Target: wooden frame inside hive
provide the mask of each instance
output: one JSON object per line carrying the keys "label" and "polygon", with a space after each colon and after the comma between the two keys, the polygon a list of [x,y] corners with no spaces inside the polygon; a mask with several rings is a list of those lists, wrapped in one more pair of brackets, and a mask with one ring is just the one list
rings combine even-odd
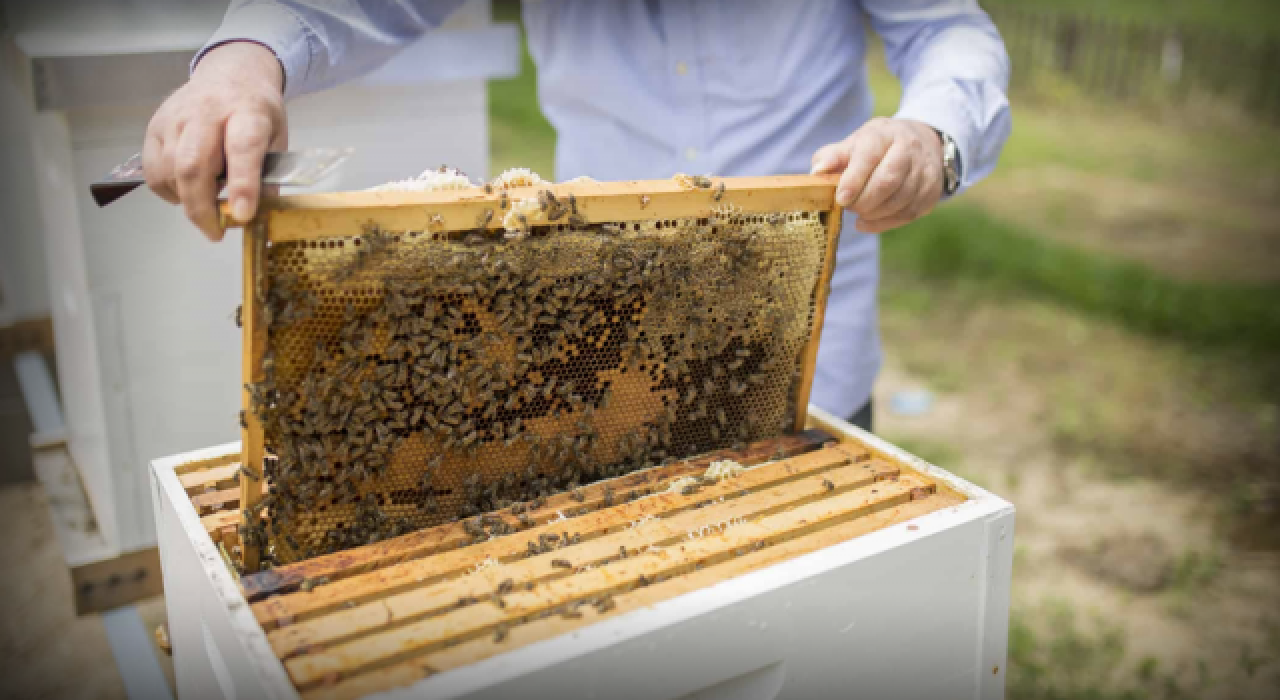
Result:
{"label": "wooden frame inside hive", "polygon": [[[812,429],[613,478],[584,487],[582,502],[563,492],[530,514],[535,523],[522,531],[474,543],[462,523],[449,523],[373,544],[240,577],[240,590],[289,682],[303,698],[357,698],[402,686],[628,613],[649,614],[649,606],[963,503],[966,496],[898,454],[864,441],[845,424],[811,417]],[[193,504],[200,502],[205,485],[218,484],[237,457],[181,465],[177,473]],[[629,502],[611,502],[608,496],[640,486],[653,486],[655,495]],[[745,466],[714,479],[696,479],[722,458]],[[235,540],[234,529],[211,529],[221,512],[202,519],[215,541]],[[516,523],[511,513],[493,513],[492,517]],[[234,515],[234,500],[218,506]],[[695,490],[677,487],[696,478]],[[562,518],[576,506],[586,511]]]}
{"label": "wooden frame inside hive", "polygon": [[[580,182],[504,189],[474,188],[428,192],[361,192],[268,199],[244,235],[244,398],[241,563],[246,571],[258,570],[269,527],[277,562],[294,561],[528,498],[648,465],[798,428],[804,419],[840,220],[831,176],[714,178],[708,187],[688,187],[673,180],[614,183]],[[274,478],[277,487],[290,490],[290,508],[267,525],[260,519],[266,480],[284,459],[264,460],[270,428],[349,434],[349,419],[312,429],[303,406],[316,391],[294,391],[290,400],[266,397],[263,386],[278,386],[275,376],[299,377],[321,363],[336,391],[374,393],[360,439],[381,445],[372,477],[364,471],[365,444],[337,446],[316,439],[314,453],[289,455],[290,464],[357,463],[363,481],[309,468],[300,485]],[[396,368],[409,360],[388,361],[409,316],[445,315],[467,342],[504,357],[498,379],[447,376],[442,368],[392,399],[374,373],[405,386],[420,379]],[[414,399],[430,389],[452,393],[447,407],[477,405],[467,393],[492,393],[484,417],[475,408],[439,415],[449,426],[399,425],[385,407],[390,404],[408,420],[435,420],[414,409]],[[496,332],[495,286],[520,278],[531,303],[515,302],[529,324]],[[649,313],[660,300],[639,275],[665,275],[652,285],[691,295],[679,309],[706,306],[709,322],[670,310]],[[363,326],[353,322],[389,305],[393,296],[406,298],[407,315]],[[530,220],[512,241],[503,234],[502,213],[522,205]],[[436,270],[463,291],[441,298],[429,281],[413,278]],[[563,210],[557,218],[529,206],[547,194]],[[702,347],[691,368],[671,344]],[[294,341],[284,318],[303,315],[297,307],[309,307]],[[353,327],[364,344],[347,352],[346,327]],[[462,442],[468,457],[433,458]],[[629,370],[650,374],[647,384],[619,378]],[[369,261],[397,272],[380,278],[369,272]],[[810,231],[810,239],[770,234],[793,229]],[[767,300],[742,290],[768,284]],[[305,286],[309,300],[280,291]],[[808,256],[794,269],[784,267],[798,252]],[[561,342],[567,320],[576,343]],[[484,308],[469,295],[485,288]],[[534,444],[511,446],[518,432]],[[532,469],[540,459],[558,470]],[[443,341],[454,354],[463,341]],[[393,248],[397,256],[380,258],[379,251]],[[440,517],[420,514],[424,504]]]}

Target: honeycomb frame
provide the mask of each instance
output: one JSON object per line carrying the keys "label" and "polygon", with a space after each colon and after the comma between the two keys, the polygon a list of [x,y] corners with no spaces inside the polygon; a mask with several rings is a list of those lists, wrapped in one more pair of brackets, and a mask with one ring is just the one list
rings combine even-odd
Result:
{"label": "honeycomb frame", "polygon": [[[248,572],[259,569],[265,551],[273,563],[287,563],[531,500],[640,468],[802,428],[841,219],[830,176],[779,176],[715,179],[694,188],[674,181],[580,182],[494,190],[488,187],[434,192],[357,192],[266,199],[256,219],[245,224],[243,467],[239,476],[242,510],[239,565]],[[531,202],[546,201],[548,193],[572,218],[540,219]],[[535,219],[514,230],[504,229],[502,217],[518,203]],[[317,406],[316,396],[355,403],[359,413]],[[773,283],[775,271],[796,281]],[[478,524],[476,540],[493,536]]]}

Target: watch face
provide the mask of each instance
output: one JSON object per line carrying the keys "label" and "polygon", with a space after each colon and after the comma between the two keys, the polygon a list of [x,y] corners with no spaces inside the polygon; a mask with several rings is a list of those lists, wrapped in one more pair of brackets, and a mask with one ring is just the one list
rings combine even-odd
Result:
{"label": "watch face", "polygon": [[943,134],[944,145],[943,156],[944,194],[951,195],[958,189],[961,179],[960,160],[958,150],[954,141],[949,135]]}

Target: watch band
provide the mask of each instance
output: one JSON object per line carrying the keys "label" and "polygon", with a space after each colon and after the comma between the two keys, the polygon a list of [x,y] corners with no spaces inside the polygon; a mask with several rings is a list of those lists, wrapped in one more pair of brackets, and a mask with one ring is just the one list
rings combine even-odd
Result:
{"label": "watch band", "polygon": [[943,196],[953,195],[959,188],[962,178],[962,168],[961,157],[957,146],[953,138],[944,132],[935,129],[943,146],[942,162],[943,182]]}

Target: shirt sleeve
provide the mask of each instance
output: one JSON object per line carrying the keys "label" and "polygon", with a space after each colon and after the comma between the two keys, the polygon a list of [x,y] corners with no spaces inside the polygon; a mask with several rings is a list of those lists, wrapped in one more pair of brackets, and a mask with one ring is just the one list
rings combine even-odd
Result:
{"label": "shirt sleeve", "polygon": [[883,40],[890,70],[901,80],[903,91],[897,117],[918,120],[950,135],[956,142],[963,172],[961,190],[973,184],[992,172],[1012,126],[1007,93],[1010,63],[1003,41],[991,18],[972,0],[863,0],[863,4],[873,27]]}
{"label": "shirt sleeve", "polygon": [[443,22],[464,0],[310,0],[233,0],[219,28],[191,61],[192,70],[207,52],[223,44],[236,41],[250,41],[262,45],[274,52],[284,69],[286,98],[328,88],[372,70],[392,57],[396,51]]}

